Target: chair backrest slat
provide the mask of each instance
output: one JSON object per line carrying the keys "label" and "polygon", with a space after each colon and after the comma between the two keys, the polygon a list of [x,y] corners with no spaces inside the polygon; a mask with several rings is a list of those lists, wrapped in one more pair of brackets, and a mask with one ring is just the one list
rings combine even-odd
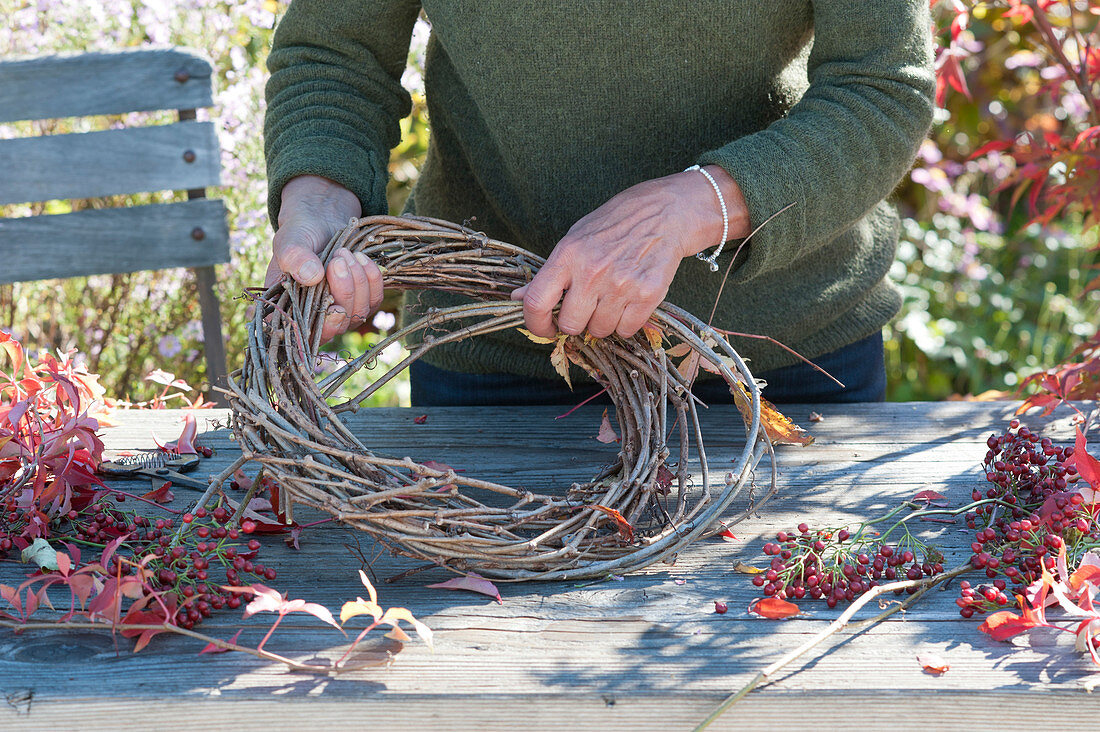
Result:
{"label": "chair backrest slat", "polygon": [[196,189],[220,184],[220,160],[215,128],[211,122],[183,122],[174,124],[83,133],[0,140],[0,204],[31,202],[166,190]]}
{"label": "chair backrest slat", "polygon": [[192,53],[174,49],[141,49],[112,53],[91,53],[0,62],[0,122],[129,113],[139,111],[211,107],[211,64]]}
{"label": "chair backrest slat", "polygon": [[214,199],[197,199],[175,203],[79,211],[75,213],[17,218],[0,218],[0,284],[54,278],[63,278],[95,274],[109,274],[177,267],[202,267],[229,261],[228,232],[224,202]]}

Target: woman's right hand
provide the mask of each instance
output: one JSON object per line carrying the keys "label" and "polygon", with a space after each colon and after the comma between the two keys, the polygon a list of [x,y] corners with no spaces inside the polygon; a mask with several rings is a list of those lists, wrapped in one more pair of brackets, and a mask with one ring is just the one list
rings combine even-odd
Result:
{"label": "woman's right hand", "polygon": [[274,285],[285,272],[302,285],[313,286],[326,277],[335,302],[328,308],[321,336],[322,342],[327,342],[337,335],[362,324],[381,303],[383,295],[382,275],[377,265],[364,255],[340,248],[330,259],[326,271],[317,255],[337,232],[349,223],[349,219],[361,216],[361,206],[357,197],[345,188],[323,177],[304,175],[292,179],[283,187],[277,231],[273,239],[273,255],[268,267],[264,286]]}

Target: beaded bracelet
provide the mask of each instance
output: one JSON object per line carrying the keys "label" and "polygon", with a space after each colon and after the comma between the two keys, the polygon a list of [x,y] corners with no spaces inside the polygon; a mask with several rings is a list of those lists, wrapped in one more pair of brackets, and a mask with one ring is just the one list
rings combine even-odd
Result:
{"label": "beaded bracelet", "polygon": [[724,198],[718,185],[710,173],[705,170],[698,165],[693,165],[687,168],[683,172],[694,171],[698,171],[704,175],[714,190],[721,208],[723,223],[723,229],[721,238],[719,244],[712,254],[708,256],[701,252],[694,255],[699,259],[708,263],[712,272],[717,272],[719,268],[716,259],[720,255],[728,237],[729,225],[728,211]]}

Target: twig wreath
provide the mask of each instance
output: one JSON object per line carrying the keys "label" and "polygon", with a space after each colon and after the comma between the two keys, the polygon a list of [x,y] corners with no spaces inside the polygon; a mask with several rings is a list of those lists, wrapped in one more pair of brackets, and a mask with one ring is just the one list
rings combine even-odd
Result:
{"label": "twig wreath", "polygon": [[[534,254],[456,224],[428,218],[378,216],[352,220],[319,254],[326,263],[339,247],[366,254],[382,268],[385,288],[442,290],[467,295],[474,303],[429,311],[328,375],[319,374],[321,328],[331,297],[324,282],[307,288],[286,277],[257,296],[245,362],[229,379],[234,432],[245,457],[255,460],[280,486],[281,507],[289,514],[294,503],[315,507],[376,538],[395,553],[502,580],[595,578],[635,570],[674,555],[708,531],[747,487],[749,501],[739,514],[723,517],[728,526],[756,510],[777,491],[772,443],[762,423],[760,390],[744,362],[726,339],[694,316],[667,302],[659,307],[644,330],[628,339],[558,336],[551,356],[560,372],[575,364],[608,390],[622,434],[618,459],[588,480],[545,494],[374,452],[341,422],[341,414],[355,411],[370,394],[436,346],[524,325],[522,303],[509,300],[511,291],[529,282],[545,261]],[[735,394],[746,442],[731,472],[716,477],[708,465],[691,384],[699,366],[721,375]],[[377,363],[377,355],[390,344],[422,330],[425,334],[409,356],[348,400],[334,395],[354,373]],[[754,496],[754,470],[766,454],[771,464],[770,489]],[[673,431],[677,433],[678,461],[668,462]],[[688,468],[697,459],[702,479],[695,483]]]}

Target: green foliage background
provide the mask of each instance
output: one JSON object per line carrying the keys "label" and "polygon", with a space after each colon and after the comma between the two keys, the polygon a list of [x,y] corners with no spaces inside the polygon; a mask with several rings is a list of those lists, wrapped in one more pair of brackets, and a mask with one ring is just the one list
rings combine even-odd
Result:
{"label": "green foliage background", "polygon": [[[974,21],[972,38],[983,50],[969,68],[973,100],[954,94],[916,168],[925,172],[901,187],[895,196],[906,217],[899,259],[891,274],[905,293],[905,309],[888,330],[889,399],[940,399],[952,394],[1011,389],[1021,376],[1060,360],[1097,324],[1100,293],[1080,296],[1095,259],[1095,234],[1083,235],[1079,222],[1069,219],[1052,231],[1025,226],[1026,215],[993,189],[1001,172],[966,159],[985,139],[1042,124],[1044,117],[1067,113],[1038,94],[1037,68],[1008,62],[1028,50],[1025,38],[994,13]],[[275,25],[286,3],[261,0],[234,2],[109,0],[98,3],[0,0],[0,16],[10,20],[0,31],[0,54],[3,58],[73,51],[108,50],[152,44],[186,46],[203,52],[215,65],[216,104],[207,114],[218,123],[223,150],[223,187],[209,193],[225,200],[229,210],[233,261],[218,270],[231,366],[245,343],[246,304],[239,296],[245,287],[262,284],[270,239],[262,149],[263,87],[266,77],[265,61]],[[174,270],[0,286],[0,327],[13,331],[30,348],[79,348],[112,395],[136,400],[150,397],[157,389],[143,377],[157,367],[197,385],[205,376],[193,280],[188,272]],[[429,130],[423,101],[421,63],[428,27],[418,24],[404,82],[414,95],[414,115],[403,122],[403,140],[391,157],[390,203],[399,212],[426,150]],[[118,124],[150,124],[174,121],[171,113],[0,125],[0,138],[106,128]],[[14,216],[138,202],[177,200],[182,194],[167,192],[145,196],[0,207],[0,215]],[[407,404],[407,383],[401,382],[374,395],[373,404]],[[378,338],[370,332],[350,335],[332,349],[356,354]],[[397,348],[380,358],[382,368],[401,356]],[[393,320],[384,313],[374,323],[384,330]]]}

